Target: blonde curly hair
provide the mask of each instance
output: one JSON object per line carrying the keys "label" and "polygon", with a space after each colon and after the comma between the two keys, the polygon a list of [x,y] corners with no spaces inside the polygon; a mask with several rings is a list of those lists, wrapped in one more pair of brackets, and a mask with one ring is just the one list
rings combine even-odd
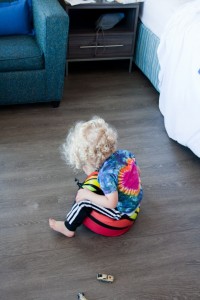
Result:
{"label": "blonde curly hair", "polygon": [[76,170],[82,170],[83,166],[90,164],[94,169],[98,169],[102,164],[110,155],[116,151],[117,145],[117,131],[113,128],[100,117],[95,116],[90,120],[86,122],[82,121],[77,122],[74,127],[70,129],[65,142],[62,147],[62,152],[64,156],[66,163]]}

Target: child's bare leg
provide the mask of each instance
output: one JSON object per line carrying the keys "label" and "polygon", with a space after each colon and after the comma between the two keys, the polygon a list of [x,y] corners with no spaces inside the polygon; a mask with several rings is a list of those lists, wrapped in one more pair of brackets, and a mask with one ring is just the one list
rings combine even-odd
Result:
{"label": "child's bare leg", "polygon": [[57,221],[53,219],[49,219],[49,226],[54,230],[61,233],[66,236],[68,237],[72,237],[76,234],[74,233],[76,232],[68,230],[65,225],[64,222],[65,221]]}

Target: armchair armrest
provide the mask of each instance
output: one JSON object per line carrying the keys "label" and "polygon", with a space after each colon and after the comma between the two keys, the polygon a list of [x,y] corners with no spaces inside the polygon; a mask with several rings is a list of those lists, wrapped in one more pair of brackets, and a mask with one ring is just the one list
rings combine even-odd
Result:
{"label": "armchair armrest", "polygon": [[38,43],[44,54],[45,64],[45,69],[47,73],[47,94],[51,100],[53,98],[57,101],[61,99],[64,82],[64,77],[66,58],[68,38],[69,19],[67,14],[61,6],[58,0],[32,0],[33,10],[33,19],[35,35]]}

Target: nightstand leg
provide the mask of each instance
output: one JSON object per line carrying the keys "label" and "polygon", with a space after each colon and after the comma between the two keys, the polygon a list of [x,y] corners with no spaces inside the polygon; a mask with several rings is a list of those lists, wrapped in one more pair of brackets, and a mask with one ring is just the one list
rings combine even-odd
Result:
{"label": "nightstand leg", "polygon": [[66,59],[65,70],[65,77],[69,76],[68,75],[68,61]]}
{"label": "nightstand leg", "polygon": [[131,73],[132,69],[133,58],[130,59],[129,68],[129,73]]}

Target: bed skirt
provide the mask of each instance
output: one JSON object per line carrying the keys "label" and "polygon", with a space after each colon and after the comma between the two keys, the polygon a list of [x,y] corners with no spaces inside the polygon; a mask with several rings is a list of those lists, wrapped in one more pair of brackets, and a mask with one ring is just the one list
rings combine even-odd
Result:
{"label": "bed skirt", "polygon": [[139,22],[138,27],[136,41],[135,57],[134,58],[135,63],[138,67],[146,76],[151,82],[158,92],[159,92],[158,81],[158,76],[160,67],[157,55],[157,50],[159,43],[159,38],[152,32],[141,22]]}

